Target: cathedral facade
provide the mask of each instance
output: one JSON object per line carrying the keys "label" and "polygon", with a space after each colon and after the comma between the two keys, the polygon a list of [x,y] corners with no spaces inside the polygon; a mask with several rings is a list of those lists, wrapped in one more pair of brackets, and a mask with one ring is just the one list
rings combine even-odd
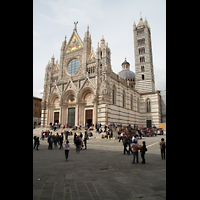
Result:
{"label": "cathedral facade", "polygon": [[58,63],[53,56],[46,67],[42,104],[41,125],[48,125],[56,122],[62,125],[82,126],[99,123],[103,125],[108,125],[112,123],[126,125],[135,125],[139,128],[144,127],[150,127],[154,126],[158,127],[161,120],[160,92],[155,90],[155,85],[151,41],[151,31],[147,21],[140,18],[139,22],[136,26],[134,21],[133,29],[135,56],[135,73],[130,70],[130,64],[126,59],[122,64],[122,70],[117,74],[112,71],[110,55],[111,51],[103,37],[98,45],[95,53],[91,47],[92,42],[88,25],[83,41],[79,36],[77,30],[77,24],[76,22],[72,35],[67,43],[66,38],[62,43],[60,55],[60,62]]}

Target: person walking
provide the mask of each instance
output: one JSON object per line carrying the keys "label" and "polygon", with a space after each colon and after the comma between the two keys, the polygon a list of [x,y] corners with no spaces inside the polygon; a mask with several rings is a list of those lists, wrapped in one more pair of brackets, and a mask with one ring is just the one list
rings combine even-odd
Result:
{"label": "person walking", "polygon": [[164,140],[164,138],[162,138],[160,144],[161,155],[161,159],[165,159],[165,150],[166,146]]}
{"label": "person walking", "polygon": [[146,145],[144,140],[142,143],[143,143],[143,146],[140,147],[140,151],[142,160],[142,162],[140,163],[145,164],[145,151],[147,151]]}
{"label": "person walking", "polygon": [[52,147],[53,139],[51,134],[48,139],[49,144],[48,149],[51,150],[49,149],[53,150]]}
{"label": "person walking", "polygon": [[131,146],[133,150],[133,162],[132,162],[134,165],[135,161],[135,156],[137,160],[136,160],[138,164],[138,151],[140,148],[139,149],[139,145],[137,141],[137,140],[134,139],[132,144],[131,145]]}
{"label": "person walking", "polygon": [[39,137],[37,137],[36,140],[36,149],[37,151],[40,144]]}
{"label": "person walking", "polygon": [[130,135],[129,134],[128,138],[129,152],[130,155],[130,151],[133,155],[133,152],[131,148],[132,140]]}
{"label": "person walking", "polygon": [[130,154],[128,150],[127,151],[128,140],[127,136],[124,136],[123,140],[124,150],[124,156],[126,151],[129,156]]}
{"label": "person walking", "polygon": [[70,144],[68,140],[65,140],[64,144],[65,146],[65,153],[66,161],[68,158],[69,154],[69,150]]}
{"label": "person walking", "polygon": [[63,150],[63,135],[61,136],[60,134],[59,139],[60,149],[61,151],[61,147]]}
{"label": "person walking", "polygon": [[83,142],[84,140],[85,151],[87,148],[87,135],[85,134],[84,138]]}
{"label": "person walking", "polygon": [[79,153],[80,153],[81,145],[80,135],[79,137],[78,135],[75,141],[76,148],[76,152]]}
{"label": "person walking", "polygon": [[36,142],[37,138],[38,137],[34,136],[34,150],[36,146]]}

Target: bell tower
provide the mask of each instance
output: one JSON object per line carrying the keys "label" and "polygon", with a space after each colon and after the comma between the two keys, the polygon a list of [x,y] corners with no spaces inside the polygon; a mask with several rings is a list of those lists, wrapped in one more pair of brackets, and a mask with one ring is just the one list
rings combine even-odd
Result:
{"label": "bell tower", "polygon": [[154,78],[153,61],[152,53],[151,36],[151,31],[148,23],[146,19],[146,17],[144,23],[142,18],[143,17],[141,17],[139,22],[136,27],[135,20],[134,23],[133,28],[134,40],[135,60],[135,72],[136,90],[141,93],[155,92],[155,82]]}

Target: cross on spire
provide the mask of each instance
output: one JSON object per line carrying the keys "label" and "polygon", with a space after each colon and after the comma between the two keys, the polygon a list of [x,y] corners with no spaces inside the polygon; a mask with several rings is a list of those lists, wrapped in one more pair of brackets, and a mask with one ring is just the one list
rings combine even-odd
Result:
{"label": "cross on spire", "polygon": [[78,21],[73,23],[75,24],[74,30],[75,29],[76,31],[76,27],[78,23]]}

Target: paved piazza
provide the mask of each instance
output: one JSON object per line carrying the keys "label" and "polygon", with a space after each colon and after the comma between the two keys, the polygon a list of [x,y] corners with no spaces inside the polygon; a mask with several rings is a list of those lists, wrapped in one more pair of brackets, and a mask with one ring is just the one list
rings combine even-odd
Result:
{"label": "paved piazza", "polygon": [[[159,143],[162,137],[166,140],[166,135],[151,137],[147,137],[139,140],[139,144],[142,144],[142,141],[146,141],[146,145],[148,149],[145,155],[146,164],[141,164],[141,157],[139,152],[139,164],[132,164],[133,155],[123,155],[123,148],[122,141],[120,142],[116,139],[106,140],[108,139],[100,139],[97,134],[95,134],[96,138],[92,137],[87,141],[87,150],[82,150],[80,154],[76,153],[74,144],[73,143],[73,136],[69,136],[70,145],[71,144],[68,161],[65,160],[64,150],[59,150],[57,147],[52,150],[48,150],[48,146],[47,139],[40,140],[39,150],[33,150],[33,200],[49,200],[53,199],[62,200],[134,200],[138,199],[147,200],[161,200],[166,199],[166,160],[162,160],[160,154]],[[33,130],[33,135],[40,135],[41,129],[38,128]],[[52,133],[60,133],[61,129]]]}

